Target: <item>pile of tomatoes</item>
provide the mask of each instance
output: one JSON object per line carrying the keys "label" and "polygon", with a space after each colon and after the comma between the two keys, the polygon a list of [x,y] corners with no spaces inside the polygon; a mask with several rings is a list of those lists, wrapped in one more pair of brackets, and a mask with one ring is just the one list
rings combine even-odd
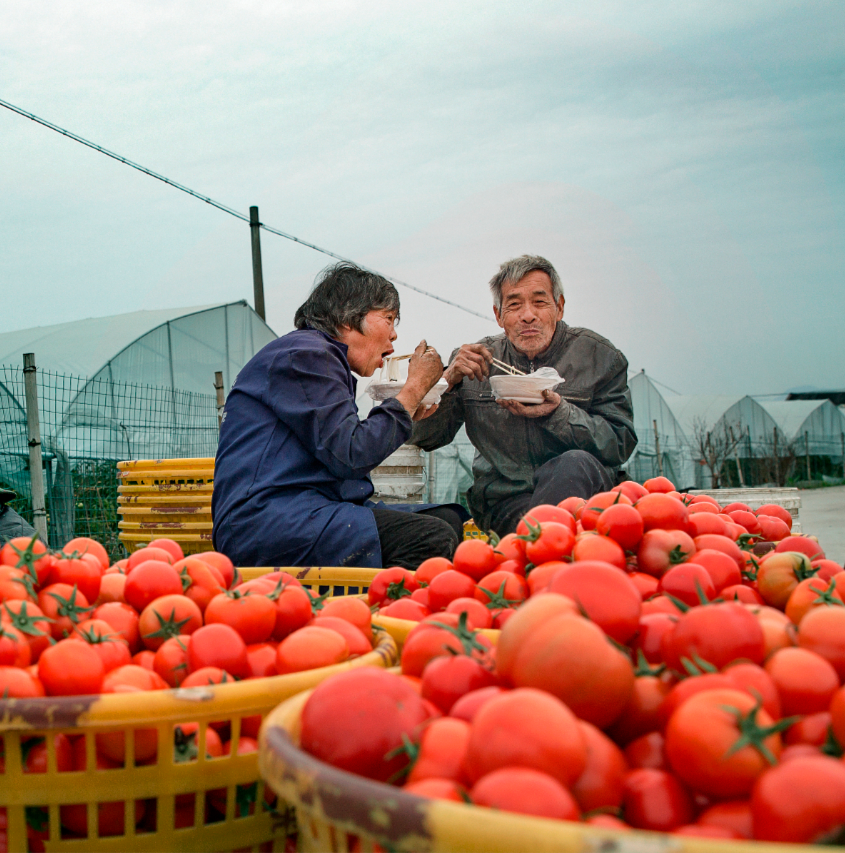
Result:
{"label": "pile of tomatoes", "polygon": [[607,493],[531,509],[514,534],[490,543],[471,539],[460,544],[452,562],[428,559],[415,573],[391,567],[375,577],[368,595],[381,614],[417,621],[402,649],[402,676],[367,669],[331,677],[316,688],[303,710],[301,747],[326,762],[376,780],[401,784],[408,793],[613,828],[635,828],[717,838],[805,842],[843,838],[845,824],[845,571],[826,557],[815,538],[791,534],[792,517],[780,507],[721,506],[712,497],[678,494],[667,479],[657,478],[644,484],[625,483]]}
{"label": "pile of tomatoes", "polygon": [[[162,538],[112,566],[103,545],[89,538],[72,539],[61,551],[51,552],[36,538],[13,539],[0,549],[0,697],[17,699],[134,692],[203,686],[312,669],[364,654],[373,648],[370,609],[362,598],[318,598],[287,572],[276,572],[243,582],[229,559],[213,551],[185,558],[177,542]],[[209,757],[256,751],[261,715],[243,717],[237,744],[231,743],[229,723],[209,724],[204,746]],[[56,734],[54,744],[58,772],[86,769],[85,737]],[[123,731],[96,733],[96,761],[102,769],[125,766],[126,739]],[[174,727],[174,760],[196,759],[198,724],[190,723]],[[23,772],[46,773],[47,750],[43,737],[23,740]],[[157,730],[135,730],[133,755],[136,766],[157,761]],[[99,805],[100,835],[123,834],[124,803]],[[85,834],[86,807],[82,804],[61,807],[61,825],[70,832]],[[177,804],[176,826],[193,825],[193,795],[179,796]],[[209,792],[206,810],[225,811],[225,791]],[[39,809],[29,809],[31,842],[43,837],[37,823]],[[138,800],[137,819],[142,821],[147,806]],[[0,840],[4,835],[5,809],[0,809]],[[5,771],[5,756],[0,748],[0,775]]]}

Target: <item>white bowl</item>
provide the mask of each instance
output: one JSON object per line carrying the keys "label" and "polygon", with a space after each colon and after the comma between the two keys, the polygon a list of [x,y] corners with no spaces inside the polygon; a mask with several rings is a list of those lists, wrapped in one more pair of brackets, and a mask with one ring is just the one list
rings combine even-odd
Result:
{"label": "white bowl", "polygon": [[491,376],[489,381],[495,398],[529,404],[536,404],[545,402],[542,391],[554,388],[563,381],[556,373],[554,377],[533,374],[522,376],[500,375]]}
{"label": "white bowl", "polygon": [[[405,382],[375,382],[369,385],[367,389],[368,395],[375,401],[381,401],[395,397],[404,388]],[[434,405],[439,403],[442,395],[448,387],[448,383],[441,379],[428,391],[421,401],[421,405],[429,406]]]}

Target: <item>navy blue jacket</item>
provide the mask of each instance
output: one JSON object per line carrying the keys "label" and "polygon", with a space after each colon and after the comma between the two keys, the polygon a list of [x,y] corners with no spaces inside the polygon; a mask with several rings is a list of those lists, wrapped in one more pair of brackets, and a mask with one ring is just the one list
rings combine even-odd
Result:
{"label": "navy blue jacket", "polygon": [[391,399],[372,409],[365,421],[359,419],[355,402],[356,381],[347,362],[347,346],[317,330],[296,330],[268,344],[241,370],[225,404],[216,459],[212,506],[214,546],[240,566],[328,566],[381,567],[381,553],[374,515],[365,504],[374,492],[369,472],[403,444],[411,434],[412,420],[400,403]]}

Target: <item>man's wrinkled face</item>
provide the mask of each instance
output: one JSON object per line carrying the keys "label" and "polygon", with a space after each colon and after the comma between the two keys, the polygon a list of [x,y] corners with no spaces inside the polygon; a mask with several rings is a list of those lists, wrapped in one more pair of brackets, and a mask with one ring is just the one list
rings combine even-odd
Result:
{"label": "man's wrinkled face", "polygon": [[506,282],[502,288],[502,306],[499,310],[494,305],[494,312],[499,326],[503,328],[508,339],[519,352],[532,359],[547,349],[550,344],[558,322],[563,318],[564,300],[562,296],[556,302],[553,297],[553,289],[551,280],[547,273],[537,270],[530,272],[517,283]]}

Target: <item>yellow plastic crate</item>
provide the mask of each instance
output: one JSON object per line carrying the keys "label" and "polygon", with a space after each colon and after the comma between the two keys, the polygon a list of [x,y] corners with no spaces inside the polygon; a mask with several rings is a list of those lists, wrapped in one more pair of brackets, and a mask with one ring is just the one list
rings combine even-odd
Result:
{"label": "yellow plastic crate", "polygon": [[184,458],[149,460],[134,460],[122,461],[117,463],[118,470],[122,472],[141,471],[165,471],[173,469],[209,469],[213,471],[215,460],[213,456],[203,458]]}
{"label": "yellow plastic crate", "polygon": [[299,835],[299,849],[305,853],[342,853],[354,849],[363,853],[371,853],[376,849],[422,853],[583,853],[587,851],[613,851],[619,853],[812,853],[820,848],[807,845],[728,841],[632,830],[622,831],[589,826],[585,824],[532,817],[452,802],[421,798],[391,786],[365,779],[319,761],[298,748],[301,711],[311,692],[307,691],[283,702],[264,719],[259,738],[259,767],[262,777],[274,792],[295,808]]}
{"label": "yellow plastic crate", "polygon": [[463,529],[463,539],[479,539],[486,542],[489,541],[489,536],[476,525],[473,519],[468,520],[470,521],[464,522]]}
{"label": "yellow plastic crate", "polygon": [[[399,649],[401,651],[410,631],[419,624],[419,622],[374,614],[372,620],[373,625],[378,627],[384,630],[391,635],[396,642]],[[501,631],[494,629],[483,629],[479,632],[487,637],[494,646],[497,645]]]}
{"label": "yellow plastic crate", "polygon": [[[391,666],[397,661],[397,647],[390,636],[381,632],[376,649],[369,654],[335,666],[300,673],[199,688],[97,696],[0,700],[0,730],[5,752],[5,773],[0,776],[0,801],[7,811],[9,851],[27,850],[26,808],[46,809],[48,838],[43,842],[47,851],[109,851],[202,851],[283,849],[288,825],[283,814],[264,809],[264,786],[258,774],[257,753],[206,759],[205,741],[208,724],[228,721],[235,743],[244,717],[267,713],[282,700],[314,686],[333,673],[360,666]],[[157,754],[151,763],[134,767],[134,738],[127,736],[125,768],[58,773],[53,737],[57,733],[86,738],[87,768],[94,768],[95,735],[117,731],[127,735],[139,730],[156,731]],[[371,579],[367,570],[301,569],[303,585],[359,589]],[[48,771],[38,774],[21,772],[21,740],[35,736],[47,737]],[[174,726],[190,722],[199,723],[197,760],[178,764],[174,758]],[[119,836],[97,837],[97,810],[100,803],[123,803],[125,833]],[[60,806],[83,803],[87,810],[88,834],[85,838],[61,836]],[[206,824],[204,792],[225,788],[225,814]],[[193,827],[174,828],[177,795],[194,795]],[[143,802],[156,820],[135,830],[135,802]],[[239,815],[238,796],[249,790],[254,796],[253,814]],[[243,570],[246,578],[270,571],[266,568]]]}

